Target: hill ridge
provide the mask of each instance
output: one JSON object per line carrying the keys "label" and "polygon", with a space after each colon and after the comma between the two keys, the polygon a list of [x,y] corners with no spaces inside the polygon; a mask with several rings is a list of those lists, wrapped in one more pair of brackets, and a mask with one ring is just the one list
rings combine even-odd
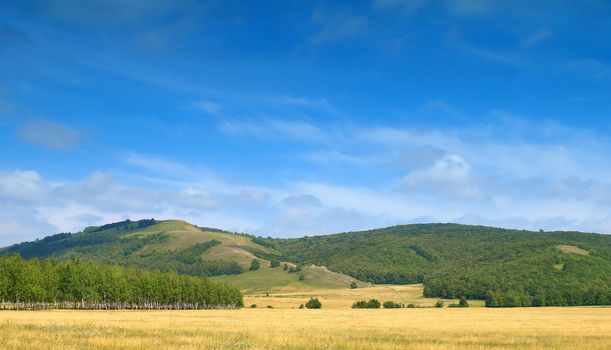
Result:
{"label": "hill ridge", "polygon": [[[272,260],[304,265],[327,266],[331,271],[347,275],[364,282],[402,284],[423,282],[425,295],[430,297],[484,299],[489,300],[491,306],[518,305],[553,305],[606,304],[611,301],[611,235],[565,231],[542,232],[450,223],[397,225],[384,228],[296,238],[265,238],[199,227],[182,220],[150,221],[153,219],[115,223],[75,234],[61,234],[11,246],[0,251],[7,253],[18,252],[28,256],[47,256],[60,259],[77,257],[104,263],[110,263],[198,275],[234,275],[232,282],[259,278],[256,272],[247,272],[251,262],[256,258],[267,268]],[[277,275],[282,280],[286,280],[287,275]]]}

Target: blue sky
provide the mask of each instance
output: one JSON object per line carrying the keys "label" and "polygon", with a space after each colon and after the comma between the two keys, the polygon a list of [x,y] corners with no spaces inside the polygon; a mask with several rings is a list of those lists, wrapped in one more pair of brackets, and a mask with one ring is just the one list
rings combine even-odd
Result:
{"label": "blue sky", "polygon": [[480,1],[385,0],[334,2],[294,1],[160,1],[124,0],[47,1],[27,0],[0,4],[0,245],[128,218],[182,218],[196,224],[277,237],[310,235],[417,222],[459,222],[525,229],[611,231],[611,121],[611,5],[605,1]]}

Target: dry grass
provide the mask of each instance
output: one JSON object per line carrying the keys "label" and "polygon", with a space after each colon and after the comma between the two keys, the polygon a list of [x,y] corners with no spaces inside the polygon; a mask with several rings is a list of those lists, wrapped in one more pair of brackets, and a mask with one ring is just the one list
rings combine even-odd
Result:
{"label": "dry grass", "polygon": [[[244,302],[247,307],[254,303],[259,307],[265,307],[270,305],[276,308],[287,309],[298,308],[300,304],[304,304],[310,297],[316,297],[320,299],[325,309],[350,309],[354,302],[360,300],[378,299],[380,302],[389,301],[406,304],[414,304],[421,307],[432,307],[438,299],[432,298],[425,298],[422,296],[423,286],[419,284],[413,285],[377,285],[365,288],[349,289],[348,288],[338,289],[321,288],[317,289],[305,289],[297,288],[293,290],[286,288],[282,291],[267,295],[263,294],[255,295],[245,295]],[[469,301],[471,306],[484,306],[484,301]],[[458,303],[458,300],[452,300],[446,299],[445,303]]]}
{"label": "dry grass", "polygon": [[582,255],[588,255],[591,253],[588,251],[575,246],[569,245],[560,245],[556,247],[564,253],[572,253]]}
{"label": "dry grass", "polygon": [[200,311],[156,311],[142,312],[114,311],[70,311],[0,312],[0,348],[13,349],[81,349],[92,348],[115,349],[407,349],[611,349],[611,308],[580,308],[465,309],[332,310],[278,310],[256,309]]}

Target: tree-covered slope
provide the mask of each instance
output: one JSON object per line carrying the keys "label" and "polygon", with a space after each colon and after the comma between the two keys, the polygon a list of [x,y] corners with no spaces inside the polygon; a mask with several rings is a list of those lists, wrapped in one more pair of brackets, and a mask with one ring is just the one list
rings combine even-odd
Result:
{"label": "tree-covered slope", "polygon": [[243,272],[257,255],[279,254],[276,251],[253,242],[252,237],[205,228],[200,228],[179,220],[156,221],[152,220],[126,221],[90,228],[76,234],[62,233],[31,242],[20,243],[0,250],[0,254],[4,252],[9,254],[18,253],[25,258],[34,257],[50,257],[58,259],[78,258],[97,263],[112,264],[164,271],[174,271],[186,274],[207,276],[225,274],[234,274]]}
{"label": "tree-covered slope", "polygon": [[611,236],[573,232],[533,232],[451,224],[420,224],[399,226],[367,231],[291,239],[269,239],[268,242],[282,252],[282,258],[290,261],[323,265],[362,280],[378,283],[407,283],[424,282],[426,296],[453,298],[464,295],[474,299],[488,299],[490,306],[607,304],[611,301]]}
{"label": "tree-covered slope", "polygon": [[275,270],[269,266],[272,260],[304,265],[312,264],[322,266],[366,282],[403,284],[424,283],[424,296],[450,298],[466,297],[487,300],[489,306],[610,304],[611,300],[611,236],[574,232],[534,232],[452,224],[424,224],[397,226],[375,230],[293,239],[268,239],[193,226],[183,221],[172,220],[164,221],[143,220],[134,222],[128,221],[91,228],[75,234],[60,234],[32,242],[23,243],[2,249],[0,253],[18,253],[25,257],[52,257],[58,259],[78,258],[98,263],[112,264],[206,276],[236,274],[247,271],[253,259],[260,259],[261,270],[229,278],[244,290],[274,288],[288,281],[292,284],[297,275],[271,274]]}

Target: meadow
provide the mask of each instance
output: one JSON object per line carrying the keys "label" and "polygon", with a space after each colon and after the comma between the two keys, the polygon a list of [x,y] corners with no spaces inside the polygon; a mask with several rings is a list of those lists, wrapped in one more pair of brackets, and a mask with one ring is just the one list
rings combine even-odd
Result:
{"label": "meadow", "polygon": [[479,308],[460,309],[434,308],[378,310],[328,309],[316,310],[260,309],[180,311],[78,311],[70,310],[34,311],[0,311],[0,349],[78,349],[91,348],[116,349],[430,349],[611,349],[611,308],[597,307],[573,307],[568,308],[505,308],[501,309]]}

